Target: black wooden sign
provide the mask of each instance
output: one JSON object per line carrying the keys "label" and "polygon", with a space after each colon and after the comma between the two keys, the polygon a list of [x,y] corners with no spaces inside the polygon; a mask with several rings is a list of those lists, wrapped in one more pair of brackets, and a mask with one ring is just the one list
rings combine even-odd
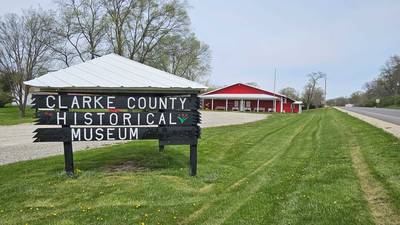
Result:
{"label": "black wooden sign", "polygon": [[122,126],[151,125],[174,126],[194,126],[200,123],[200,114],[196,111],[180,111],[158,112],[136,112],[132,113],[128,112],[67,112],[45,111],[41,111],[37,113],[38,120],[37,118],[36,123],[38,125],[97,125],[106,126],[110,125],[115,126],[117,125]]}
{"label": "black wooden sign", "polygon": [[57,109],[137,109],[142,110],[146,109],[151,110],[198,110],[200,103],[199,97],[175,96],[156,96],[152,95],[140,96],[135,95],[133,96],[105,96],[83,95],[32,95],[34,108]]}
{"label": "black wooden sign", "polygon": [[[115,96],[105,95],[89,95],[73,94],[51,95],[39,94],[33,96],[33,108],[38,108],[36,125],[61,125],[61,127],[49,128],[39,128],[35,130],[35,142],[64,142],[65,168],[68,174],[73,172],[72,142],[79,141],[131,140],[150,139],[158,139],[161,152],[165,145],[190,145],[190,174],[195,176],[197,165],[197,141],[200,136],[200,115],[198,111],[200,101],[196,94],[170,95],[155,94],[132,95],[119,95]],[[116,108],[126,110],[117,112]],[[114,112],[105,112],[111,110]]]}

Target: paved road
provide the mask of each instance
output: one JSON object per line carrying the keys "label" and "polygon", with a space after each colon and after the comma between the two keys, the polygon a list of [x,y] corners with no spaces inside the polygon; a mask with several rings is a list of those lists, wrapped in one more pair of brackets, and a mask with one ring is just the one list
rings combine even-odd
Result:
{"label": "paved road", "polygon": [[[20,124],[22,125],[0,126],[0,165],[20,161],[41,158],[52,155],[63,154],[63,143],[33,143],[33,131],[39,127],[32,124]],[[265,118],[267,114],[244,113],[232,112],[212,112],[204,111],[201,112],[202,118],[202,127],[210,127],[245,123],[260,120]],[[73,145],[74,151],[83,150],[112,144],[121,143],[121,141],[105,141],[101,142],[74,142]]]}
{"label": "paved road", "polygon": [[341,107],[346,110],[364,115],[381,120],[387,122],[392,123],[398,125],[400,125],[400,110],[396,109],[377,108],[361,107]]}

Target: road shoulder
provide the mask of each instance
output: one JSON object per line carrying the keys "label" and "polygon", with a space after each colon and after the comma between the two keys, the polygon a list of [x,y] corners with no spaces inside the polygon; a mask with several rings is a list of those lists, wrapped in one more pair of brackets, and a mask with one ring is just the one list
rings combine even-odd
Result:
{"label": "road shoulder", "polygon": [[343,112],[348,114],[349,115],[359,119],[368,123],[372,125],[382,129],[386,132],[387,132],[399,138],[400,138],[400,126],[395,124],[384,121],[374,118],[357,113],[353,112],[343,109],[344,108],[335,107],[335,109],[336,109]]}

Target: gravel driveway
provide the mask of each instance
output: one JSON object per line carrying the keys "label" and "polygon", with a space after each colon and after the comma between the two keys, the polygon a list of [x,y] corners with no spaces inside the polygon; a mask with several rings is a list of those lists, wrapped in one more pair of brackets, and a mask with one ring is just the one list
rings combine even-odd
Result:
{"label": "gravel driveway", "polygon": [[[21,124],[23,125],[0,126],[0,165],[20,161],[41,158],[53,155],[63,154],[63,143],[33,143],[33,131],[39,127],[32,124]],[[267,117],[267,114],[244,113],[232,112],[214,112],[202,111],[202,123],[201,127],[209,127],[247,123],[263,119]],[[118,143],[122,141],[107,141],[97,142],[93,142],[74,142],[73,145],[74,151],[83,150],[96,147]]]}

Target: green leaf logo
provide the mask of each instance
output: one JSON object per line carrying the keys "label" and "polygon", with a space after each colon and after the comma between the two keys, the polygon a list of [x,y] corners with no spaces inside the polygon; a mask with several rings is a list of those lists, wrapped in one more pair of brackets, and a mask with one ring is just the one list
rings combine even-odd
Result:
{"label": "green leaf logo", "polygon": [[182,113],[180,114],[179,114],[177,118],[178,118],[179,122],[182,124],[188,119],[188,115],[183,113]]}

